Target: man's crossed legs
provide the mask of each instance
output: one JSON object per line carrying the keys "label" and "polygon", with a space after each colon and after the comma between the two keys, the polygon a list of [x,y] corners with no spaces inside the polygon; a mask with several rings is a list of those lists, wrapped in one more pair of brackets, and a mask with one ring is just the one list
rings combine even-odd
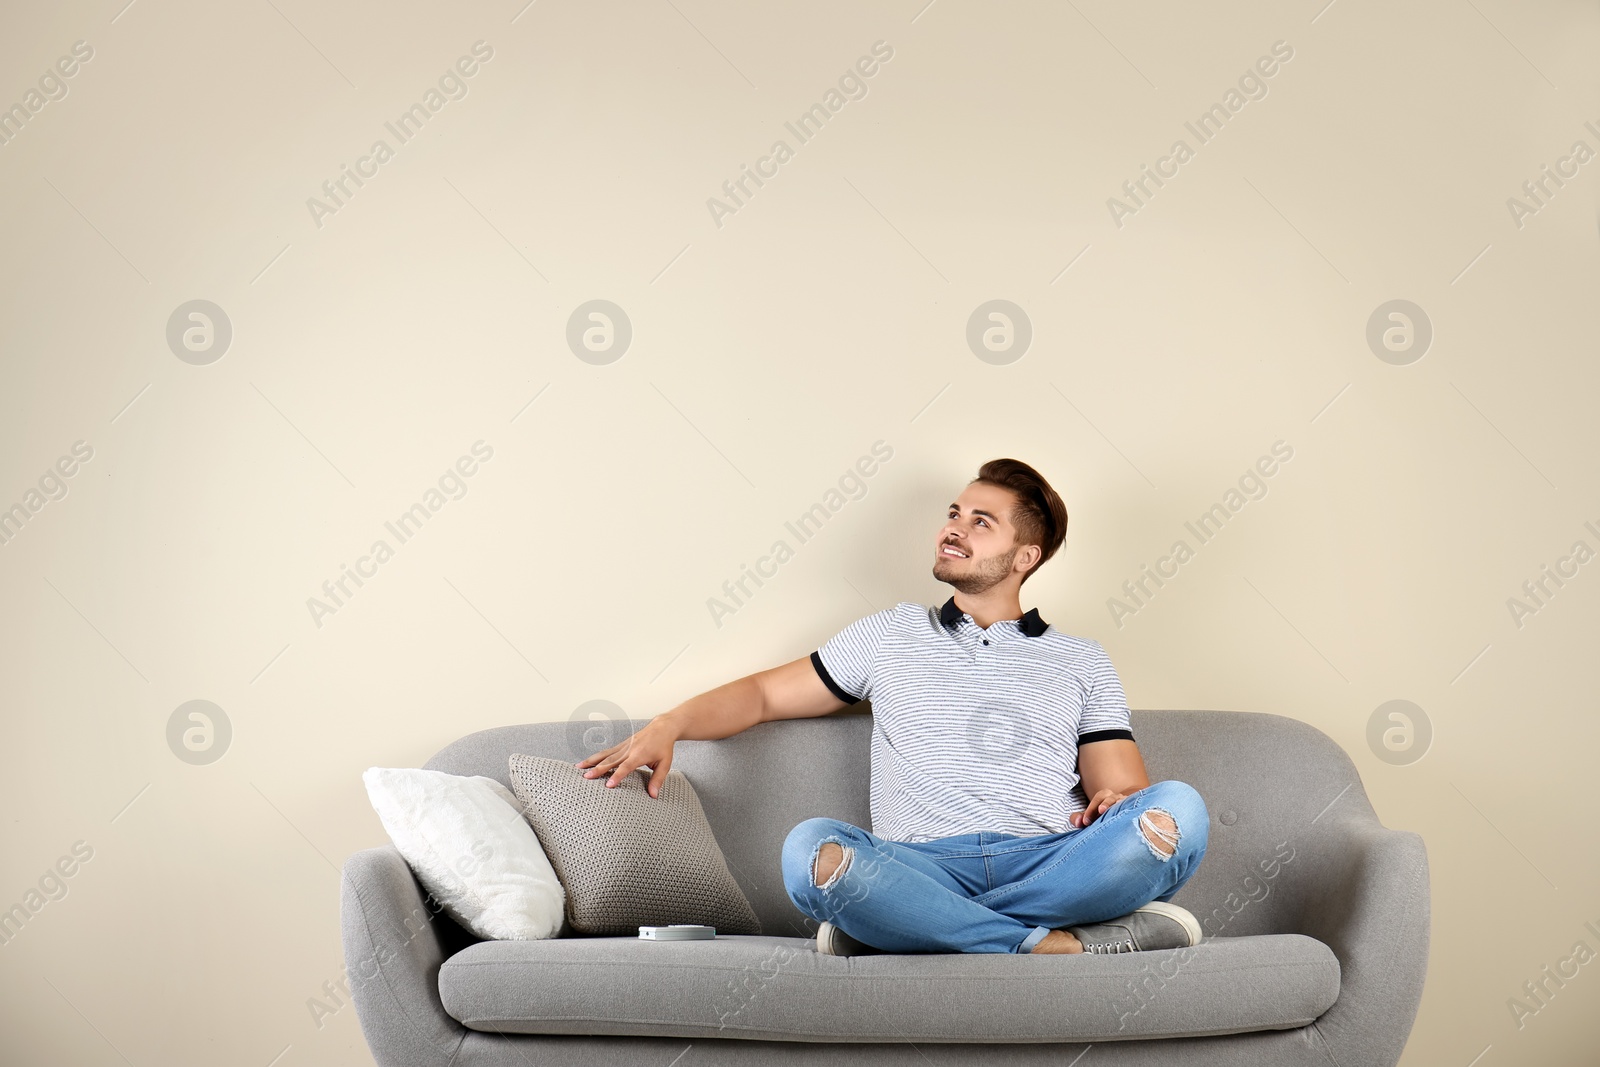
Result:
{"label": "man's crossed legs", "polygon": [[988,831],[923,842],[890,841],[841,820],[821,817],[804,820],[791,830],[783,845],[782,866],[788,894],[797,907],[818,921],[826,921],[860,941],[890,953],[1029,952],[1053,930],[1114,919],[1154,900],[1169,901],[1197,869],[1207,846],[1209,814],[1198,792],[1182,781],[1163,780],[1124,798],[1086,827],[1055,834],[1021,837]]}

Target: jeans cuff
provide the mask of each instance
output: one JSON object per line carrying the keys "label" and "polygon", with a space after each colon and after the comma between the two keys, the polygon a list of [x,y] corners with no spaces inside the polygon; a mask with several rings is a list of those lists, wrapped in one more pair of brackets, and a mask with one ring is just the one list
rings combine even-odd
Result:
{"label": "jeans cuff", "polygon": [[1041,926],[1034,928],[1017,948],[1016,952],[1020,954],[1030,954],[1032,949],[1048,935],[1050,928]]}

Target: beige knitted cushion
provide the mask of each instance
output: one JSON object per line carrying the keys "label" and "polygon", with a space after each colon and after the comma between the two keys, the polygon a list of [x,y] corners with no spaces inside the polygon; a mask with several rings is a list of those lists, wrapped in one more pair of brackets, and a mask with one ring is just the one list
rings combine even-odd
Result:
{"label": "beige knitted cushion", "polygon": [[637,935],[639,925],[702,924],[714,927],[718,934],[761,934],[760,921],[733,877],[689,779],[680,770],[669,770],[658,799],[645,791],[651,772],[640,767],[609,788],[606,776],[584,779],[584,769],[560,759],[514,754],[510,758],[511,786],[566,892],[567,917],[573,932],[596,935]]}

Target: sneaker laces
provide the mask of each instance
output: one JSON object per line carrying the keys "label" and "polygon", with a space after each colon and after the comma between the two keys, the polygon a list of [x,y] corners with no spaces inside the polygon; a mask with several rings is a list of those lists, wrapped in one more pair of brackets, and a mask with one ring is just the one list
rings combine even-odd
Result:
{"label": "sneaker laces", "polygon": [[1088,952],[1096,954],[1105,954],[1137,951],[1133,941],[1131,937],[1116,941],[1085,943],[1084,947]]}

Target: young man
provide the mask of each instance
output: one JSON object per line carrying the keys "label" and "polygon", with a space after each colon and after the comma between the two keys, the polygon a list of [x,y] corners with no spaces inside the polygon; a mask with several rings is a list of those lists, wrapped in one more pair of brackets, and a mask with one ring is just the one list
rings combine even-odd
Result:
{"label": "young man", "polygon": [[629,739],[580,761],[587,778],[611,771],[608,787],[639,767],[652,767],[651,796],[669,768],[676,739],[722,739],[762,721],[825,715],[866,698],[872,700],[871,831],[831,818],[809,818],[790,830],[781,864],[789,895],[798,908],[818,921],[817,950],[834,955],[931,952],[1100,953],[1183,947],[1199,943],[1200,927],[1192,914],[1169,901],[1198,868],[1207,846],[1209,814],[1196,789],[1181,781],[1150,782],[1135,740],[1120,679],[1098,642],[1063,634],[1020,605],[1019,588],[1063,543],[1068,516],[1060,497],[1033,468],[1012,458],[987,462],[949,509],[934,544],[933,576],[957,590],[939,609],[907,601],[852,623],[808,656],[714,689],[660,715]]}

